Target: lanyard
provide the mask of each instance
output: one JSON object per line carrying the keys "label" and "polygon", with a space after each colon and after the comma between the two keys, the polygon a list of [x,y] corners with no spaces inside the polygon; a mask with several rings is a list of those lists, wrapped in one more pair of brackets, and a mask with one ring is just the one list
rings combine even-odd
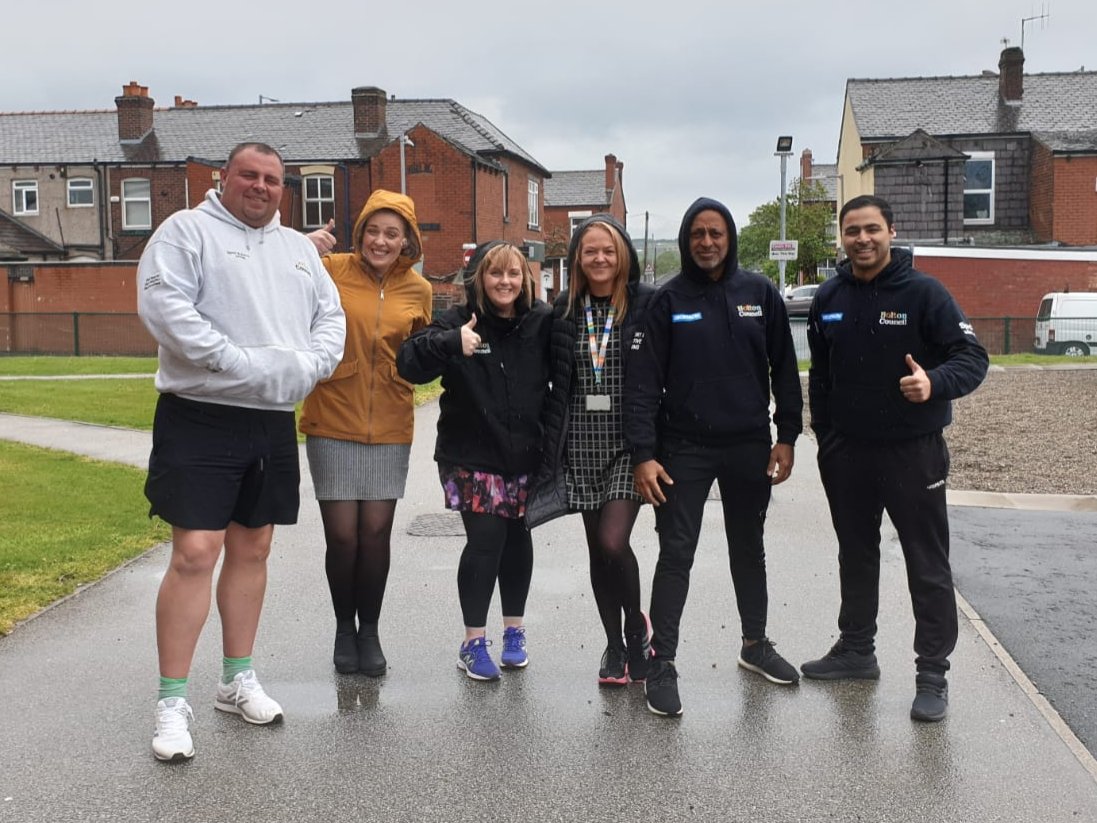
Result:
{"label": "lanyard", "polygon": [[611,304],[608,310],[600,347],[597,345],[593,319],[593,313],[589,294],[585,296],[584,305],[592,369],[596,385],[600,385],[602,372],[615,315],[615,307]]}

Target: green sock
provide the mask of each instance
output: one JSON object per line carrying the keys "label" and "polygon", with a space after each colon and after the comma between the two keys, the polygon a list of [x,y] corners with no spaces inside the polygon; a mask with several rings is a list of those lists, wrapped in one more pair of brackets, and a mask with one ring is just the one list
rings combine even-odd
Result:
{"label": "green sock", "polygon": [[231,682],[237,674],[253,668],[251,656],[237,658],[223,657],[222,682],[226,684]]}
{"label": "green sock", "polygon": [[161,700],[174,697],[187,698],[187,690],[188,678],[171,678],[160,676],[159,697]]}

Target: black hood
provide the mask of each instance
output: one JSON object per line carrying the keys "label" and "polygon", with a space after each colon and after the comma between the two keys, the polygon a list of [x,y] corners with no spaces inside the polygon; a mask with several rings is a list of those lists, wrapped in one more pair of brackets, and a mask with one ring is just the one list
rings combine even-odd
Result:
{"label": "black hood", "polygon": [[723,277],[729,276],[738,269],[737,244],[737,230],[731,214],[725,205],[713,199],[700,197],[686,211],[681,224],[678,239],[681,261],[682,273],[691,278],[709,280],[709,275],[698,267],[691,256],[689,238],[692,222],[700,212],[707,210],[715,211],[722,215],[727,222],[729,235],[728,253],[724,263]]}
{"label": "black hood", "polygon": [[567,256],[569,271],[574,271],[577,264],[576,259],[581,238],[589,226],[595,222],[605,223],[611,226],[622,236],[630,254],[628,281],[630,284],[639,282],[641,273],[639,259],[630,236],[621,223],[612,215],[605,213],[599,213],[586,218],[574,229],[569,245]]}
{"label": "black hood", "polygon": [[[462,278],[466,296],[466,303],[472,310],[476,310],[476,296],[474,286],[474,280],[476,271],[486,254],[495,247],[507,244],[504,240],[493,240],[481,244],[476,247],[462,273]],[[529,310],[530,306],[521,294],[516,305],[517,314],[522,314]],[[493,315],[495,314],[491,301],[485,298],[484,311]],[[522,254],[519,248],[517,253]]]}
{"label": "black hood", "polygon": [[[871,282],[876,284],[899,285],[911,280],[913,268],[913,255],[908,249],[893,246],[890,250],[890,261]],[[853,275],[851,262],[848,258],[837,265],[837,272],[839,277],[854,283],[862,283]]]}

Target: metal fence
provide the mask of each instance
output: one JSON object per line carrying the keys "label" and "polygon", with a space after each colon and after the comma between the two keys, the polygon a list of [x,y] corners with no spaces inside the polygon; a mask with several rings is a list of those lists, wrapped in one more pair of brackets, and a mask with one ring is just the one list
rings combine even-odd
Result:
{"label": "metal fence", "polygon": [[[71,312],[67,313],[0,313],[0,354],[109,355],[151,356],[156,355],[156,343],[145,329],[135,313],[104,313]],[[971,321],[980,340],[991,354],[1005,354],[1032,351],[1035,331],[1035,318],[1003,317],[999,318],[975,318]],[[798,359],[809,360],[805,318],[791,318],[791,325]]]}

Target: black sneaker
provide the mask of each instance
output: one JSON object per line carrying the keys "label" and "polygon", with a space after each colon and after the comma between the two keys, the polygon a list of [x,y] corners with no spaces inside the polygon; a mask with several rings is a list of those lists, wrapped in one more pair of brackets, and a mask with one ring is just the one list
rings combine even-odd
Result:
{"label": "black sneaker", "polygon": [[871,652],[864,653],[849,649],[839,640],[824,657],[804,663],[800,668],[806,678],[826,680],[851,679],[879,679],[880,671],[875,654]]}
{"label": "black sneaker", "polygon": [[744,644],[738,658],[738,665],[746,669],[758,673],[771,682],[782,685],[792,685],[798,683],[799,675],[794,667],[775,651],[774,643],[766,637],[752,644]]}
{"label": "black sneaker", "polygon": [[650,621],[645,613],[641,612],[645,626],[640,632],[632,633],[626,632],[626,644],[628,660],[627,670],[629,681],[634,682],[645,681],[650,668],[651,648],[650,640],[651,636]]}
{"label": "black sneaker", "polygon": [[651,662],[645,683],[645,692],[648,709],[655,714],[668,717],[679,717],[682,713],[682,706],[679,696],[677,680],[678,674],[673,660],[654,658]]}
{"label": "black sneaker", "polygon": [[948,701],[948,684],[944,675],[932,672],[919,672],[916,676],[916,695],[912,704],[910,715],[912,719],[927,722],[936,722],[944,719],[947,713]]}
{"label": "black sneaker", "polygon": [[598,677],[598,685],[625,685],[627,681],[627,655],[626,648],[610,644],[606,649],[602,657]]}

